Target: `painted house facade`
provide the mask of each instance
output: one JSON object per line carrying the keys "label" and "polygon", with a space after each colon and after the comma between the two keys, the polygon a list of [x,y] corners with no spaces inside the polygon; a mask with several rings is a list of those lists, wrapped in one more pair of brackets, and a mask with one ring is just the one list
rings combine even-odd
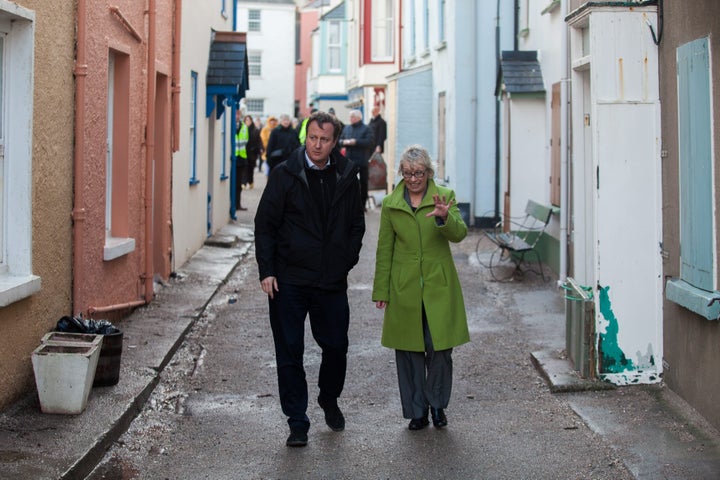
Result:
{"label": "painted house facade", "polygon": [[0,93],[0,254],[0,380],[0,410],[34,386],[30,356],[44,334],[53,328],[60,317],[70,313],[72,308],[72,236],[71,215],[73,207],[74,70],[75,26],[75,2],[48,2],[41,0],[21,0],[13,2],[2,0],[0,6]]}
{"label": "painted house facade", "polygon": [[243,113],[264,118],[272,115],[277,117],[282,114],[295,116],[295,66],[297,57],[296,46],[296,6],[293,0],[237,0],[237,18],[236,31],[247,33],[248,67],[251,87],[247,92],[241,108]]}
{"label": "painted house facade", "polygon": [[333,8],[329,9],[320,17],[317,27],[313,32],[311,38],[311,67],[308,71],[307,97],[319,110],[327,111],[332,107],[341,121],[347,124],[349,120],[349,110],[346,105],[348,98],[346,87],[347,51],[347,26],[345,10],[346,6],[345,2],[341,2]]}
{"label": "painted house facade", "polygon": [[[217,1],[211,6],[189,1],[182,1],[181,47],[179,51],[177,113],[178,142],[173,157],[172,183],[173,187],[173,269],[180,267],[201,247],[207,238],[228,223],[235,215],[235,186],[238,179],[234,151],[236,121],[235,113],[248,84],[247,54],[244,34],[234,30],[235,6],[233,2]],[[226,66],[221,59],[229,59]]]}
{"label": "painted house facade", "polygon": [[720,360],[718,321],[720,306],[716,300],[720,296],[718,284],[720,280],[718,224],[720,167],[718,148],[720,144],[720,92],[717,87],[720,83],[720,30],[717,20],[720,10],[720,4],[712,0],[695,1],[691,6],[679,0],[666,0],[657,6],[664,21],[655,30],[659,43],[660,93],[662,100],[662,149],[659,161],[663,177],[663,226],[662,247],[664,290],[663,312],[664,350],[664,382],[697,410],[716,428],[720,428],[720,407],[716,400],[720,391],[720,378],[715,367]]}

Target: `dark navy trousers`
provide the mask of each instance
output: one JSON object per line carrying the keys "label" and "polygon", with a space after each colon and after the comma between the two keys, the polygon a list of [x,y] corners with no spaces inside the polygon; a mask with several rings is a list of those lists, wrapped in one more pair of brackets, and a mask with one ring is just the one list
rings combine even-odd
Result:
{"label": "dark navy trousers", "polygon": [[274,339],[280,400],[283,413],[287,416],[290,428],[309,429],[310,423],[306,413],[308,404],[308,390],[305,371],[303,363],[305,319],[309,316],[312,334],[322,353],[318,379],[318,385],[323,402],[327,404],[335,404],[343,389],[345,379],[347,363],[349,316],[347,290],[325,291],[315,288],[279,283],[279,290],[269,302],[270,321]]}

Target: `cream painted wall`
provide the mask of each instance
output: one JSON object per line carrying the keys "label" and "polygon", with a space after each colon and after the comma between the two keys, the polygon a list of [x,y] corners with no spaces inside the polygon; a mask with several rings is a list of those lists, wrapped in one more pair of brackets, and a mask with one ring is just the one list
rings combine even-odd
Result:
{"label": "cream painted wall", "polygon": [[[214,9],[198,2],[183,0],[180,81],[180,149],[173,154],[173,189],[172,193],[173,249],[172,270],[179,268],[200,248],[207,237],[207,196],[209,188],[213,193],[212,214],[213,232],[229,222],[230,190],[229,136],[227,137],[226,158],[222,158],[221,122],[227,120],[231,110],[227,108],[223,119],[217,120],[214,114],[206,118],[206,77],[211,39],[211,30],[222,31],[232,31],[232,9],[228,7],[227,18],[222,16],[219,1]],[[199,183],[190,186],[190,163],[191,71],[198,73],[197,94],[196,142],[196,173]],[[220,180],[223,160],[225,162],[226,180]],[[213,172],[208,173],[210,153],[213,158]]]}
{"label": "cream painted wall", "polygon": [[18,0],[13,3],[0,1],[0,11],[9,5],[13,11],[18,6],[34,12],[34,77],[32,111],[32,272],[41,278],[41,288],[38,293],[0,309],[0,410],[34,387],[30,354],[44,334],[53,328],[58,318],[71,312],[71,291],[72,236],[70,216],[72,209],[73,180],[74,50],[74,2],[48,2],[44,0]]}

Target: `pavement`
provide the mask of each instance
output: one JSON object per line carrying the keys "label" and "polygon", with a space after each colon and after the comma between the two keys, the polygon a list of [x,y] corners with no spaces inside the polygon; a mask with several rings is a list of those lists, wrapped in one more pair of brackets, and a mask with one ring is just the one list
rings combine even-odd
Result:
{"label": "pavement", "polygon": [[[226,225],[203,246],[166,284],[158,286],[154,301],[115,324],[124,332],[120,379],[116,386],[92,388],[86,409],[80,415],[50,415],[41,413],[37,394],[33,391],[0,413],[0,479],[83,479],[100,463],[106,451],[128,428],[148,400],[166,367],[190,330],[238,265],[245,261],[255,261],[250,256],[253,238],[251,215],[247,214],[240,220]],[[552,282],[522,281],[522,295],[511,295],[514,311],[524,318],[526,327],[548,348],[526,353],[552,393],[569,405],[588,427],[612,446],[635,479],[720,479],[720,434],[689,406],[662,384],[614,388],[602,382],[581,379],[563,354],[564,332],[557,325],[565,325],[560,291]],[[252,195],[246,195],[245,205],[252,211],[264,182],[260,177]],[[512,282],[493,286],[511,292],[520,285]],[[480,245],[481,231],[470,231],[471,240]],[[482,265],[484,252],[476,250],[477,262]]]}

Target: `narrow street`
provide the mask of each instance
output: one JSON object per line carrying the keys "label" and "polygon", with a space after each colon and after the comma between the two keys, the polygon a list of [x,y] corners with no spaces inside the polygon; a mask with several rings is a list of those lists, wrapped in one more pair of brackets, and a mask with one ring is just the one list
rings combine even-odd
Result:
{"label": "narrow street", "polygon": [[[473,230],[454,250],[469,316],[472,342],[454,350],[454,391],[447,411],[449,426],[441,431],[432,427],[412,433],[401,415],[393,352],[380,346],[381,315],[370,299],[380,207],[369,210],[361,260],[350,276],[351,325],[348,375],[340,405],[348,421],[345,432],[330,431],[316,402],[319,350],[306,328],[306,367],[310,392],[309,416],[312,423],[307,448],[289,448],[284,445],[288,429],[278,401],[272,338],[267,317],[267,301],[259,288],[252,248],[214,298],[162,375],[162,380],[138,417],[89,478],[98,479],[420,479],[635,479],[624,464],[620,453],[584,423],[563,396],[553,395],[530,361],[530,351],[564,347],[563,297],[553,284],[530,274],[521,282],[501,284],[490,281],[475,252],[481,233]],[[249,211],[239,212],[238,224],[252,228],[252,217],[265,179],[257,175],[255,189],[243,191],[243,203]]]}

